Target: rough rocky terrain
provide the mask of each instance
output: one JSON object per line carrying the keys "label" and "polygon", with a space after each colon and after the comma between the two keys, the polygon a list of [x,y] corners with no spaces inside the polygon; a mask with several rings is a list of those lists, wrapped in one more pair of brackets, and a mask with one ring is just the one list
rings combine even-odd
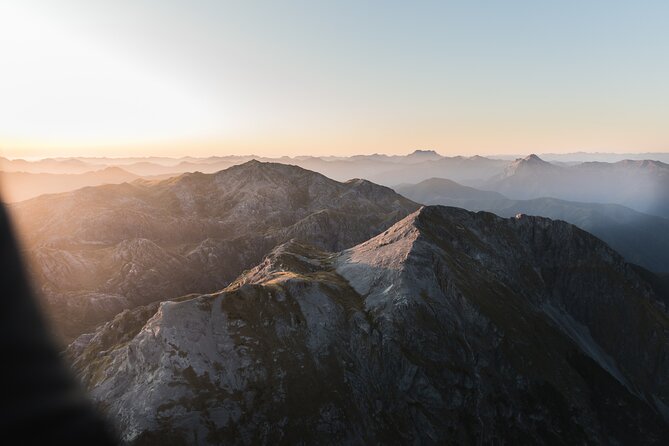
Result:
{"label": "rough rocky terrain", "polygon": [[96,331],[81,337],[66,351],[99,405],[118,421],[125,440],[135,444],[280,444],[371,444],[666,444],[669,440],[669,322],[666,287],[648,273],[630,265],[600,240],[569,224],[536,217],[501,218],[485,212],[473,213],[460,209],[431,206],[420,209],[372,239],[342,252],[330,253],[296,242],[285,243],[219,293],[190,296],[125,311]]}

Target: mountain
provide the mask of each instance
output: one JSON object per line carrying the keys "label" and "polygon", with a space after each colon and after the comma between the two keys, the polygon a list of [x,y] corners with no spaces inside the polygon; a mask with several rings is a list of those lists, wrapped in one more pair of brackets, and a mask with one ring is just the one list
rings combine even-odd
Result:
{"label": "mountain", "polygon": [[403,183],[416,183],[433,177],[447,178],[473,186],[477,186],[483,184],[490,178],[501,174],[508,165],[508,161],[477,156],[467,157],[457,156],[455,157],[442,157],[441,159],[425,161],[408,165],[397,165],[393,168],[380,172],[376,172],[365,178],[378,183],[390,186]]}
{"label": "mountain", "polygon": [[502,174],[502,178],[532,177],[540,173],[548,174],[550,175],[563,172],[560,167],[545,161],[540,158],[535,154],[531,154],[524,158],[517,159],[507,166]]}
{"label": "mountain", "polygon": [[425,204],[440,204],[439,201],[444,199],[463,200],[501,200],[507,198],[499,193],[491,191],[486,191],[462,185],[452,180],[441,178],[431,178],[416,184],[403,184],[394,187],[394,190],[407,197],[414,196],[413,200]]}
{"label": "mountain", "polygon": [[669,217],[669,165],[658,161],[642,160],[627,160],[614,163],[588,162],[570,166],[558,166],[542,160],[534,154],[525,158],[516,160],[507,167],[503,173],[488,180],[481,188],[498,192],[515,199],[526,199],[549,197],[572,201],[620,204],[638,211],[663,217]]}
{"label": "mountain", "polygon": [[124,439],[132,444],[194,443],[265,444],[285,443],[354,444],[666,444],[669,440],[669,330],[668,297],[644,277],[650,273],[635,269],[600,240],[567,223],[536,217],[501,218],[489,213],[472,213],[456,208],[424,207],[363,244],[334,254],[292,241],[276,248],[261,264],[246,272],[221,292],[183,298],[129,310],[73,343],[66,351],[76,370],[102,408],[119,423]]}
{"label": "mountain", "polygon": [[104,168],[106,164],[90,163],[80,160],[71,158],[59,159],[45,159],[33,161],[29,161],[21,159],[9,159],[0,157],[0,171],[7,172],[45,173],[69,174],[84,173]]}
{"label": "mountain", "polygon": [[194,172],[213,173],[254,159],[260,161],[295,165],[318,172],[330,178],[341,181],[346,181],[353,178],[363,178],[384,185],[421,181],[433,177],[447,177],[470,184],[479,185],[502,172],[509,162],[505,160],[487,158],[479,156],[465,157],[460,156],[445,157],[432,150],[416,150],[408,155],[388,155],[378,154],[343,157],[327,156],[323,157],[307,156],[267,158],[253,155],[233,156],[189,157],[174,158],[162,157],[135,157],[119,158],[89,157],[46,159],[38,162],[44,172],[51,172],[48,168],[62,169],[62,165],[69,162],[84,166],[96,165],[115,166],[137,175],[145,177],[170,175],[175,176],[182,173]]}
{"label": "mountain", "polygon": [[598,152],[594,153],[582,152],[576,152],[563,154],[551,153],[540,154],[542,158],[551,162],[565,162],[574,164],[593,161],[612,163],[625,160],[651,160],[660,161],[664,163],[669,163],[669,153],[665,152],[625,153],[606,153]]}
{"label": "mountain", "polygon": [[413,185],[401,185],[394,188],[397,192],[419,203],[430,205],[436,204],[459,207],[473,211],[488,211],[504,217],[512,217],[518,214],[524,214],[540,216],[567,221],[591,233],[600,238],[625,257],[627,261],[657,272],[669,272],[669,219],[641,213],[620,205],[593,203],[581,203],[549,198],[539,198],[528,200],[511,200],[496,192],[484,191],[464,186],[449,180],[441,179],[432,179]]}
{"label": "mountain", "polygon": [[515,198],[524,199],[548,196],[564,195],[570,186],[562,181],[567,175],[567,168],[548,163],[533,154],[524,158],[520,158],[507,165],[503,172],[489,180],[483,188],[501,193]]}
{"label": "mountain", "polygon": [[417,162],[432,161],[442,159],[443,157],[433,150],[424,150],[418,149],[405,157],[405,161],[412,162]]}
{"label": "mountain", "polygon": [[[120,158],[88,157],[46,159],[32,162],[23,160],[3,160],[4,171],[14,171],[60,173],[80,173],[95,170],[105,166],[115,166],[139,176],[161,178],[194,172],[213,173],[255,159],[262,162],[289,164],[315,171],[335,180],[344,181],[354,178],[363,178],[382,185],[391,186],[403,183],[417,183],[430,178],[447,178],[465,185],[498,192],[515,199],[527,199],[550,197],[572,201],[620,204],[642,212],[669,218],[669,165],[665,164],[667,154],[638,154],[630,158],[639,158],[644,155],[648,158],[620,160],[620,154],[613,158],[605,154],[589,154],[579,153],[562,156],[548,154],[551,164],[535,154],[513,160],[506,156],[487,157],[477,156],[443,156],[433,150],[417,150],[407,155],[389,155],[377,154],[342,157],[329,156],[261,157],[254,155],[170,158],[166,157],[132,157]],[[592,160],[614,160],[617,162],[601,162]]]}
{"label": "mountain", "polygon": [[183,161],[176,164],[169,164],[165,165],[147,161],[141,161],[121,166],[125,169],[138,175],[147,177],[154,176],[176,176],[182,173],[193,172],[214,173],[240,163],[233,163],[224,161],[218,162],[199,162]]}
{"label": "mountain", "polygon": [[244,270],[258,263],[273,247],[294,237],[327,250],[340,250],[354,245],[384,230],[420,206],[388,189],[361,179],[340,183],[319,174],[289,165],[251,161],[214,174],[191,173],[162,181],[138,180],[132,183],[85,188],[70,193],[47,195],[12,205],[10,210],[22,235],[28,261],[36,281],[65,340],[69,340],[105,321],[124,309],[193,292],[210,292],[222,288]]}
{"label": "mountain", "polygon": [[88,186],[95,186],[105,184],[116,184],[132,181],[140,177],[117,167],[108,167],[100,170],[77,174],[30,173],[22,172],[0,172],[0,182],[2,186],[2,200],[6,202],[16,202],[32,198],[43,194],[65,192]]}

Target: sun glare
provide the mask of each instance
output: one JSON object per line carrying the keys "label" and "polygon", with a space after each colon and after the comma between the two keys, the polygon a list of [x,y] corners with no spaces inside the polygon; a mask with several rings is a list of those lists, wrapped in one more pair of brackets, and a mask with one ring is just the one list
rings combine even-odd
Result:
{"label": "sun glare", "polygon": [[221,124],[203,99],[171,78],[169,73],[156,73],[136,61],[120,56],[111,49],[83,39],[57,21],[13,5],[1,4],[0,9],[0,99],[0,145],[51,147],[55,145],[82,146],[101,140],[114,144],[149,142],[159,139],[201,137],[217,130]]}

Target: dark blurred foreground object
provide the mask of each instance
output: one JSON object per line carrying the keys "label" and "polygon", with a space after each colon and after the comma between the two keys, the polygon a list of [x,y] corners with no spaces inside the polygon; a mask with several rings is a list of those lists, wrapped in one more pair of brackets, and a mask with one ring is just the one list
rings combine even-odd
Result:
{"label": "dark blurred foreground object", "polygon": [[92,407],[63,363],[50,339],[28,283],[4,207],[0,205],[0,413],[0,443],[16,438],[17,444],[113,445],[118,443],[110,427]]}

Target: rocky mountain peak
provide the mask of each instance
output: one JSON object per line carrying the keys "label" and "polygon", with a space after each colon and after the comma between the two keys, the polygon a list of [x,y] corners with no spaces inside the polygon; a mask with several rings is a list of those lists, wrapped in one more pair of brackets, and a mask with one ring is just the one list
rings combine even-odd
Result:
{"label": "rocky mountain peak", "polygon": [[[669,316],[654,297],[650,286],[602,242],[566,223],[528,216],[504,219],[485,212],[473,213],[456,208],[425,206],[371,239],[341,253],[328,253],[293,240],[277,247],[262,261],[221,292],[140,308],[124,314],[74,343],[68,354],[77,356],[76,368],[95,396],[122,423],[126,441],[175,438],[187,443],[203,437],[213,444],[247,438],[249,443],[302,442],[314,437],[326,443],[409,442],[417,438],[430,442],[488,443],[499,437],[517,443],[545,444],[554,438],[571,443],[641,442],[663,444],[669,437],[669,427],[663,417],[669,402],[667,332]],[[374,408],[393,415],[391,419],[375,416]]]}
{"label": "rocky mountain peak", "polygon": [[531,154],[522,159],[526,162],[539,163],[545,162],[537,155],[535,154]]}
{"label": "rocky mountain peak", "polygon": [[538,166],[547,167],[555,167],[554,165],[542,159],[535,154],[531,154],[523,158],[519,158],[515,160],[513,164],[520,166],[527,166],[540,167]]}

